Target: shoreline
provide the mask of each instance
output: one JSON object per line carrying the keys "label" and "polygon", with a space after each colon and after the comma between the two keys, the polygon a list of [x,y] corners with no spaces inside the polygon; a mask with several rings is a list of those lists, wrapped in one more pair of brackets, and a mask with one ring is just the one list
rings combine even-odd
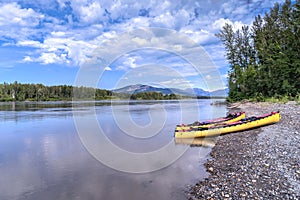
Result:
{"label": "shoreline", "polygon": [[69,99],[58,99],[40,100],[4,100],[0,99],[0,103],[13,102],[63,102],[82,101],[82,102],[89,101],[120,101],[124,100],[133,101],[159,101],[172,100],[176,101],[185,100],[195,100],[199,99],[199,100],[203,99],[218,100],[224,100],[224,102],[222,101],[218,102],[212,102],[217,104],[220,103],[224,104],[225,101],[226,103],[226,97],[211,96],[205,97],[194,97],[190,96],[192,97],[186,97],[170,99],[167,98],[163,99],[150,99],[152,98],[146,99],[139,99],[121,98],[106,98],[100,99],[102,98],[96,99],[89,98],[85,99],[75,99],[75,100],[71,98]]}
{"label": "shoreline", "polygon": [[300,106],[293,102],[289,102],[285,104],[271,103],[266,102],[256,103],[245,102],[231,109],[230,112],[239,111],[245,111],[248,116],[262,115],[274,111],[280,111],[281,115],[281,119],[278,123],[256,129],[219,136],[210,154],[210,159],[204,164],[209,173],[209,177],[199,182],[195,185],[189,188],[188,198],[191,199],[300,199],[300,122],[299,118],[300,114]]}

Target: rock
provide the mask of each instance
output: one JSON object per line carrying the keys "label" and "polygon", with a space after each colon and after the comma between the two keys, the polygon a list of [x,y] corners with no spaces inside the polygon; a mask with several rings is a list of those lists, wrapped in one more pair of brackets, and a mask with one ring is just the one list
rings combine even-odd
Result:
{"label": "rock", "polygon": [[212,173],[214,170],[211,166],[210,168],[209,166],[208,171]]}

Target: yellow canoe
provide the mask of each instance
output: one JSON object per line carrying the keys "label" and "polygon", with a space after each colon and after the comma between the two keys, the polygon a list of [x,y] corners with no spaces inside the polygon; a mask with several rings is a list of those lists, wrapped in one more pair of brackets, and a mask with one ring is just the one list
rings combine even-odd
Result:
{"label": "yellow canoe", "polygon": [[245,118],[240,121],[236,122],[228,123],[224,125],[217,125],[209,127],[191,128],[187,130],[176,130],[174,136],[176,138],[191,138],[204,137],[208,137],[215,136],[223,134],[235,132],[242,131],[259,127],[275,123],[279,121],[280,119],[280,113],[278,112],[272,112],[271,114],[263,115],[264,116],[255,117]]}
{"label": "yellow canoe", "polygon": [[214,119],[209,121],[200,122],[196,122],[192,124],[182,125],[178,125],[176,126],[176,130],[188,130],[192,128],[201,128],[209,127],[213,126],[217,124],[223,124],[235,122],[239,121],[244,118],[246,117],[245,112],[240,112],[238,113],[232,113],[227,116],[223,118]]}

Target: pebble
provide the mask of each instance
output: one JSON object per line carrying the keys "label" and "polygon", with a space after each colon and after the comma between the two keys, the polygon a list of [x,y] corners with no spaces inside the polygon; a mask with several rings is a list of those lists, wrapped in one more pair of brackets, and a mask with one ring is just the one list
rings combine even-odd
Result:
{"label": "pebble", "polygon": [[209,172],[213,172],[214,171],[212,167],[209,167],[208,170]]}
{"label": "pebble", "polygon": [[300,122],[299,118],[300,114],[300,109],[299,105],[293,103],[285,104],[257,103],[247,103],[240,105],[240,110],[231,110],[234,111],[244,110],[248,116],[260,115],[280,110],[281,116],[281,121],[276,124],[252,130],[224,135],[219,137],[210,154],[211,158],[205,165],[210,175],[208,178],[198,182],[190,191],[190,195],[195,199],[291,199],[300,199],[300,142]]}

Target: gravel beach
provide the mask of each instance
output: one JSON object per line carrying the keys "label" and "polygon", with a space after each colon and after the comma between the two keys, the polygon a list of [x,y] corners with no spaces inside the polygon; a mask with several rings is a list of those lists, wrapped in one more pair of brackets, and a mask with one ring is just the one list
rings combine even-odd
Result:
{"label": "gravel beach", "polygon": [[293,102],[289,102],[285,104],[269,103],[244,103],[229,111],[245,111],[247,116],[261,115],[275,111],[280,111],[281,115],[281,121],[275,124],[247,131],[229,134],[218,137],[215,147],[211,151],[210,158],[205,165],[210,174],[208,178],[198,183],[189,190],[188,199],[300,199],[300,106]]}

